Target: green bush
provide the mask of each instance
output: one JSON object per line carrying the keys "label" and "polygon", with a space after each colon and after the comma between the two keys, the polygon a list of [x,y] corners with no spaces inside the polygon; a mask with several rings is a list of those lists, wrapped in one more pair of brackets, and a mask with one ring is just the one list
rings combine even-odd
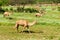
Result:
{"label": "green bush", "polygon": [[27,12],[31,13],[36,12],[40,12],[38,11],[37,10],[33,8],[29,8],[17,7],[17,12]]}
{"label": "green bush", "polygon": [[7,7],[5,10],[5,11],[9,11]]}
{"label": "green bush", "polygon": [[33,12],[39,12],[39,11],[33,8],[30,10]]}
{"label": "green bush", "polygon": [[17,12],[17,10],[12,10],[15,12]]}
{"label": "green bush", "polygon": [[13,11],[13,8],[10,8],[10,11]]}
{"label": "green bush", "polygon": [[0,13],[5,12],[5,10],[0,7]]}
{"label": "green bush", "polygon": [[33,13],[34,12],[39,12],[35,9],[31,8],[25,8],[24,11],[27,12]]}
{"label": "green bush", "polygon": [[30,8],[25,8],[24,10],[25,12],[29,12]]}
{"label": "green bush", "polygon": [[17,12],[24,12],[24,9],[21,7],[17,7]]}
{"label": "green bush", "polygon": [[58,11],[60,11],[60,7],[58,7]]}

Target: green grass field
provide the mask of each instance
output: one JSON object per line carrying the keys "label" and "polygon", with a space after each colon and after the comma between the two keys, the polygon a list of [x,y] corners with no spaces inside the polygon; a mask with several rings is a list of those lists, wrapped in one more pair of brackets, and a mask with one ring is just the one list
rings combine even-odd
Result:
{"label": "green grass field", "polygon": [[[2,13],[1,15],[0,13],[0,40],[60,40],[60,12],[58,11],[48,11],[45,13],[46,14],[41,17],[37,17],[33,16],[36,14],[34,13],[20,13],[14,12],[13,15],[11,15],[8,17],[4,18]],[[15,25],[16,20],[20,20],[18,19],[26,19],[30,21],[28,22],[31,22],[35,20],[37,20],[37,24],[36,24],[31,27],[30,26],[30,31],[32,31],[32,33],[23,32],[21,33],[17,33],[16,30],[13,29],[13,28]],[[22,29],[21,25],[19,28],[19,31],[23,30]],[[12,18],[14,19],[9,19],[10,16]]]}

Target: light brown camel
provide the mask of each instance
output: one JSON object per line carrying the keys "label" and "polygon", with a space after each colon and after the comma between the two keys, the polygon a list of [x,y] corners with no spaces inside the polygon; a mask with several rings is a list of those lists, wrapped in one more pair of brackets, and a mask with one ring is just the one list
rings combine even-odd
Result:
{"label": "light brown camel", "polygon": [[45,13],[45,11],[44,10],[40,10],[38,14],[37,12],[35,15],[36,17],[40,17],[44,15]]}
{"label": "light brown camel", "polygon": [[6,17],[11,15],[13,13],[9,12],[4,12],[3,16]]}
{"label": "light brown camel", "polygon": [[40,17],[44,14],[37,13],[35,15],[36,17]]}
{"label": "light brown camel", "polygon": [[19,32],[18,27],[19,29],[19,25],[23,27],[22,33],[26,27],[28,30],[29,31],[30,31],[29,28],[31,26],[37,23],[36,22],[36,21],[31,22],[31,23],[28,21],[24,19],[20,19],[22,20],[17,20],[15,25],[14,29],[17,29],[17,32]]}

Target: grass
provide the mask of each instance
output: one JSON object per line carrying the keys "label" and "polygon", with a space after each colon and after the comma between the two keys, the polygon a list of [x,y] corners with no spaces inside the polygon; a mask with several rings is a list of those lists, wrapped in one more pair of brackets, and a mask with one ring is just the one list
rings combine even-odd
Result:
{"label": "grass", "polygon": [[[36,13],[20,13],[14,12],[13,15],[11,15],[8,17],[4,18],[2,13],[1,15],[0,13],[0,40],[60,40],[60,12],[58,11],[59,12],[55,11],[47,11],[46,14],[41,17],[35,17],[34,14]],[[32,33],[23,32],[21,33],[17,33],[16,30],[13,29],[13,28],[15,25],[16,20],[20,20],[18,19],[26,19],[30,21],[28,22],[31,22],[35,20],[37,20],[37,24],[36,24],[31,27],[30,26],[30,30]],[[22,29],[21,25],[19,28],[19,31],[23,30]],[[12,18],[14,19],[9,19],[10,16]]]}

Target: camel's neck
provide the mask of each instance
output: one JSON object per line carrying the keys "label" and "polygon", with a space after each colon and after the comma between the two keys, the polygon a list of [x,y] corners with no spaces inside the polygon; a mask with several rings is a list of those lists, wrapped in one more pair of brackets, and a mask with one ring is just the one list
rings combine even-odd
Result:
{"label": "camel's neck", "polygon": [[34,22],[28,23],[29,26],[34,26],[32,25],[36,24],[36,21],[32,21]]}

